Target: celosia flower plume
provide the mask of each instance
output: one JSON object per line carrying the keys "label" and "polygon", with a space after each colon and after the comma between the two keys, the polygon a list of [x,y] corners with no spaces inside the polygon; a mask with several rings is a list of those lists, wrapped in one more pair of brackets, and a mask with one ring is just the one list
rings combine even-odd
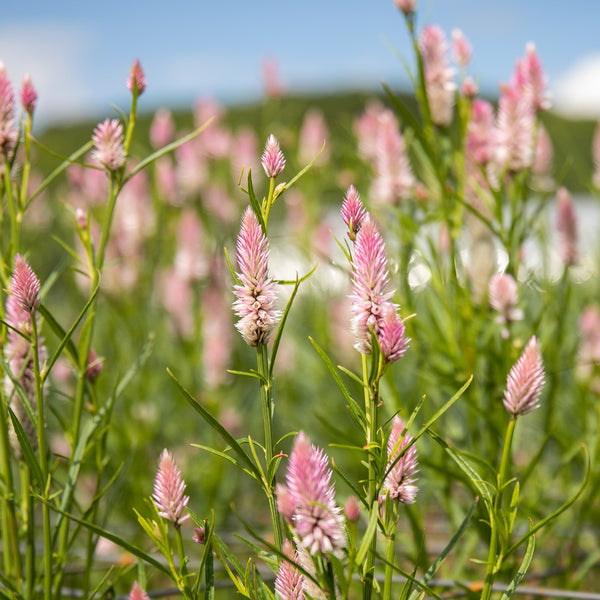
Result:
{"label": "celosia flower plume", "polygon": [[182,523],[190,517],[184,512],[190,498],[184,494],[186,486],[181,474],[168,450],[164,449],[160,457],[159,464],[159,468],[156,475],[152,498],[160,516],[168,520],[172,521],[175,527],[179,528]]}
{"label": "celosia flower plume", "polygon": [[328,466],[328,459],[324,452],[312,444],[304,433],[300,432],[297,437],[289,461],[286,477],[287,490],[290,496],[285,502],[294,506],[292,525],[302,547],[312,555],[319,554],[335,553],[345,546],[346,542],[343,527],[343,518],[340,507],[335,503],[335,490],[331,480],[332,473]]}
{"label": "celosia flower plume", "polygon": [[350,184],[341,207],[341,215],[344,222],[348,228],[348,235],[351,240],[354,241],[363,221],[367,214],[358,192],[354,186]]}
{"label": "celosia flower plume", "polygon": [[111,170],[116,170],[123,166],[125,159],[123,131],[121,123],[116,119],[107,119],[95,128],[92,138],[95,148],[92,154],[93,158],[106,167]]}
{"label": "celosia flower plume", "polygon": [[412,438],[407,432],[402,436],[405,426],[401,418],[397,414],[392,421],[392,427],[388,441],[388,473],[384,482],[384,488],[390,498],[405,504],[414,503],[418,489],[415,484],[418,467],[416,448]]}
{"label": "celosia flower plume", "polygon": [[239,270],[238,276],[242,284],[234,287],[235,294],[237,298],[233,305],[236,315],[241,318],[236,325],[244,340],[250,346],[267,343],[269,338],[281,315],[280,311],[276,307],[277,294],[275,285],[268,273],[268,262],[269,252],[268,241],[252,209],[248,207],[243,215],[241,228],[238,236],[236,248],[236,257]]}
{"label": "celosia flower plume", "polygon": [[289,540],[285,540],[282,551],[290,560],[282,560],[276,575],[274,587],[277,598],[281,600],[304,600],[304,577],[292,562],[299,563],[299,558]]}
{"label": "celosia flower plume", "polygon": [[21,308],[29,313],[33,312],[39,305],[40,282],[32,269],[20,254],[16,254],[15,265],[11,281],[11,293]]}
{"label": "celosia flower plume", "polygon": [[16,143],[18,135],[16,123],[14,116],[14,97],[13,88],[4,68],[4,64],[0,61],[0,165],[2,165],[6,159],[10,158]]}
{"label": "celosia flower plume", "polygon": [[21,104],[24,110],[31,115],[35,108],[37,101],[38,96],[32,84],[29,74],[26,74],[24,77],[22,87],[20,91],[20,98]]}
{"label": "celosia flower plume", "polygon": [[134,90],[137,90],[137,95],[139,96],[146,90],[147,84],[144,73],[141,66],[140,62],[137,58],[131,67],[129,76],[127,82],[127,87],[133,94]]}
{"label": "celosia flower plume", "polygon": [[560,235],[560,254],[564,265],[573,265],[577,263],[578,259],[578,241],[577,222],[572,199],[570,194],[567,189],[561,186],[557,191],[557,229]]}
{"label": "celosia flower plume", "polygon": [[489,298],[490,306],[499,313],[497,321],[502,324],[523,319],[523,312],[517,308],[518,298],[518,288],[515,279],[509,273],[496,273],[491,278],[489,282]]}
{"label": "celosia flower plume", "polygon": [[275,178],[282,172],[286,164],[286,160],[277,140],[272,133],[268,138],[265,147],[265,149],[261,158],[261,163],[268,178]]}
{"label": "celosia flower plume", "polygon": [[542,359],[536,337],[532,335],[522,354],[509,373],[503,400],[506,410],[515,417],[529,413],[539,407],[539,400],[545,380],[545,376]]}
{"label": "celosia flower plume", "polygon": [[128,600],[150,600],[149,596],[142,588],[137,581],[135,581],[129,593]]}

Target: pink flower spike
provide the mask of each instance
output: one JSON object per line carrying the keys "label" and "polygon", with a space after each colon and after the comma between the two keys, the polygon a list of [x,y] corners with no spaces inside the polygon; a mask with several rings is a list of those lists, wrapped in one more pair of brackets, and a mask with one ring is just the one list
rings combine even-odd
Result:
{"label": "pink flower spike", "polygon": [[459,29],[453,29],[452,34],[453,45],[452,47],[454,60],[459,66],[464,67],[468,65],[471,60],[472,54],[472,47],[462,31]]}
{"label": "pink flower spike", "polygon": [[504,273],[496,273],[491,278],[488,285],[489,291],[489,302],[491,307],[499,313],[498,322],[505,323],[522,319],[523,315],[522,311],[516,307],[518,300],[518,289],[516,281],[510,274]]}
{"label": "pink flower spike", "polygon": [[26,74],[24,77],[22,87],[20,91],[20,98],[21,104],[24,110],[31,115],[35,108],[38,96],[31,82],[29,74]]}
{"label": "pink flower spike", "polygon": [[405,326],[398,314],[394,304],[388,302],[383,317],[379,325],[378,340],[380,344],[382,353],[386,364],[399,360],[404,354],[408,348],[410,339],[405,336]]}
{"label": "pink flower spike", "polygon": [[152,121],[149,134],[152,147],[156,149],[161,148],[172,142],[174,138],[174,132],[175,128],[171,112],[167,109],[159,109],[156,112]]}
{"label": "pink flower spike", "polygon": [[416,0],[393,0],[398,9],[402,11],[406,16],[411,15],[415,12],[416,6]]}
{"label": "pink flower spike", "polygon": [[184,512],[189,500],[189,496],[184,495],[186,484],[182,478],[181,473],[177,467],[171,454],[165,448],[160,456],[159,467],[156,477],[152,498],[160,516],[173,522],[175,527],[179,528],[183,522],[190,517]]}
{"label": "pink flower spike", "polygon": [[33,313],[40,303],[39,296],[41,287],[38,279],[34,272],[20,254],[16,254],[15,265],[10,286],[10,291],[20,307],[26,312]]}
{"label": "pink flower spike", "polygon": [[95,128],[92,138],[95,148],[92,154],[93,158],[110,170],[114,171],[122,167],[125,161],[123,130],[121,123],[116,119],[107,119]]}
{"label": "pink flower spike", "polygon": [[268,138],[265,147],[265,149],[261,158],[261,163],[268,178],[275,178],[282,172],[286,164],[286,160],[280,148],[277,140],[272,133]]}
{"label": "pink flower spike", "polygon": [[544,368],[536,337],[532,335],[522,354],[510,371],[507,380],[503,403],[507,411],[515,417],[529,413],[539,407],[539,400],[545,380]]}
{"label": "pink flower spike", "polygon": [[141,587],[137,581],[135,581],[128,596],[128,600],[150,600],[149,596]]}
{"label": "pink flower spike", "polygon": [[354,241],[363,221],[367,214],[366,210],[355,187],[350,184],[341,207],[341,215],[344,222],[348,228],[348,235],[351,240]]}
{"label": "pink flower spike", "polygon": [[140,62],[137,58],[131,67],[129,76],[127,82],[127,87],[133,94],[136,90],[139,97],[145,91],[147,84]]}
{"label": "pink flower spike", "polygon": [[[384,482],[384,488],[391,498],[405,504],[415,503],[418,487],[414,485],[418,471],[417,452],[411,436],[407,432],[401,437],[405,427],[401,418],[397,414],[392,421],[392,427],[388,441],[388,466],[386,470],[389,470]],[[401,452],[408,447],[401,457]]]}
{"label": "pink flower spike", "polygon": [[348,521],[355,523],[360,519],[361,506],[359,501],[356,496],[352,495],[348,497],[348,498],[344,507],[344,513]]}
{"label": "pink flower spike", "polygon": [[563,263],[568,266],[576,264],[578,260],[578,243],[577,222],[573,202],[570,194],[567,189],[561,186],[557,191],[557,229],[560,235],[560,252]]}
{"label": "pink flower spike", "polygon": [[3,163],[5,158],[10,158],[17,141],[18,133],[14,115],[14,95],[12,85],[6,74],[4,65],[0,60],[0,167]]}
{"label": "pink flower spike", "polygon": [[462,95],[466,98],[475,98],[479,92],[479,86],[471,76],[466,76],[461,85],[461,89],[460,90]]}
{"label": "pink flower spike", "polygon": [[[289,561],[284,559],[281,562],[276,576],[274,585],[276,596],[279,600],[304,600],[304,577],[300,571]],[[283,547],[283,552],[288,558],[296,563],[300,563],[298,555],[293,548],[289,540],[285,540]]]}
{"label": "pink flower spike", "polygon": [[335,502],[335,490],[331,480],[332,473],[328,466],[328,459],[322,450],[312,445],[304,433],[300,432],[297,437],[289,461],[286,477],[287,486],[296,506],[293,518],[294,529],[300,540],[300,545],[312,555],[318,554],[336,553],[346,545],[343,527],[343,517],[340,509]]}
{"label": "pink flower spike", "polygon": [[261,344],[266,344],[281,315],[280,311],[276,307],[277,294],[275,285],[268,273],[268,262],[269,252],[268,241],[252,209],[248,207],[243,215],[241,227],[236,246],[237,251],[236,256],[237,263],[240,270],[238,274],[241,284],[234,287],[234,291],[237,298],[233,305],[236,315],[241,318],[236,325],[244,340],[249,346],[257,346]]}

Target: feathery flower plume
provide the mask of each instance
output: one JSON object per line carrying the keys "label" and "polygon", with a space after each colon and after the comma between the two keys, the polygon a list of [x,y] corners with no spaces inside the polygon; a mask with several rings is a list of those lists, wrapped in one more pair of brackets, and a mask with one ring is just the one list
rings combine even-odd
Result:
{"label": "feathery flower plume", "polygon": [[20,98],[21,104],[24,110],[31,115],[35,108],[38,96],[32,84],[29,74],[25,74],[23,81],[22,87],[20,91]]}
{"label": "feathery flower plume", "polygon": [[107,118],[104,122],[98,125],[95,129],[92,138],[95,148],[92,154],[93,158],[110,170],[116,170],[123,166],[125,159],[123,131],[121,123],[116,119],[111,120]]}
{"label": "feathery flower plume", "polygon": [[394,0],[394,2],[399,10],[401,10],[406,16],[411,15],[415,12],[416,6],[416,0]]}
{"label": "feathery flower plume", "polygon": [[141,587],[137,581],[135,581],[129,593],[128,600],[150,600],[149,596]]}
{"label": "feathery flower plume", "polygon": [[539,400],[545,380],[544,368],[536,337],[532,336],[528,342],[522,354],[510,371],[508,377],[503,402],[507,411],[514,416],[527,414],[539,407]]}
{"label": "feathery flower plume", "polygon": [[[413,438],[407,432],[401,437],[404,430],[404,424],[401,418],[397,414],[392,421],[392,427],[388,441],[388,467],[389,471],[384,482],[384,488],[391,498],[405,504],[414,503],[418,487],[414,485],[418,471],[417,453]],[[399,459],[400,454],[408,445],[408,448]]]}
{"label": "feathery flower plume", "polygon": [[348,228],[348,235],[351,240],[355,242],[356,235],[360,229],[363,221],[367,214],[367,212],[361,200],[358,192],[354,186],[350,184],[341,207],[341,215],[344,222]]}
{"label": "feathery flower plume", "polygon": [[[305,115],[302,124],[299,134],[298,149],[298,157],[302,163],[308,163],[314,159],[321,152],[315,164],[322,165],[329,159],[329,134],[326,122],[323,113],[317,109],[309,109]],[[321,151],[324,142],[326,142],[325,148]]]}
{"label": "feathery flower plume", "polygon": [[534,108],[544,110],[550,107],[549,99],[546,90],[547,80],[538,54],[534,43],[529,42],[526,47],[526,53],[524,57],[518,60],[513,75],[512,83],[517,87],[528,97]]}
{"label": "feathery flower plume", "polygon": [[536,145],[534,157],[534,162],[532,166],[532,172],[535,177],[535,184],[537,188],[546,191],[553,189],[554,185],[554,181],[551,175],[553,158],[553,148],[552,141],[545,127],[540,124],[537,132]]}
{"label": "feathery flower plume", "polygon": [[379,324],[378,340],[380,344],[382,354],[384,358],[384,363],[390,363],[399,360],[404,354],[408,348],[410,339],[405,336],[405,328],[404,323],[398,314],[396,306],[392,303],[388,303],[384,311],[383,317]]}
{"label": "feathery flower plume", "polygon": [[0,166],[4,163],[5,159],[9,159],[11,156],[16,143],[18,134],[14,114],[14,96],[12,84],[8,78],[5,69],[4,65],[0,60]]}
{"label": "feathery flower plume", "polygon": [[457,64],[462,67],[466,67],[471,60],[472,54],[472,47],[461,29],[454,29],[451,34],[452,36],[452,50],[454,59]]}
{"label": "feathery flower plume", "polygon": [[286,160],[281,150],[278,141],[272,133],[268,138],[265,147],[265,149],[261,158],[261,163],[268,178],[275,178],[282,172],[286,164]]}
{"label": "feathery flower plume", "polygon": [[[274,585],[276,596],[281,600],[304,600],[304,577],[300,571],[288,560],[283,559],[281,562],[276,576]],[[292,545],[287,539],[283,546],[283,552],[288,558],[296,563],[299,563],[299,558]]]}
{"label": "feathery flower plume", "polygon": [[236,325],[244,340],[250,346],[267,343],[272,331],[280,318],[281,314],[276,308],[276,287],[268,273],[268,263],[269,251],[268,242],[252,209],[248,207],[243,215],[241,228],[237,239],[236,250],[237,265],[240,270],[238,274],[241,284],[234,287],[235,294],[237,298],[233,305],[236,315],[241,318]]}
{"label": "feathery flower plume", "polygon": [[39,302],[40,282],[32,269],[21,255],[17,254],[15,260],[15,265],[11,281],[10,291],[20,307],[25,311],[31,313],[39,306]]}
{"label": "feathery flower plume", "polygon": [[306,549],[311,555],[319,554],[335,553],[345,546],[346,541],[343,529],[343,516],[335,501],[335,490],[331,480],[332,473],[328,466],[328,459],[324,452],[312,444],[304,433],[300,432],[297,437],[289,461],[286,477],[286,481],[292,502],[295,507],[292,519],[294,530],[300,541],[300,546]]}
{"label": "feathery flower plume", "polygon": [[453,80],[454,69],[450,67],[446,55],[448,48],[444,32],[441,28],[435,25],[429,25],[424,28],[420,36],[419,45],[422,55],[425,72],[425,84],[427,97],[433,122],[437,125],[446,126],[451,123],[454,104],[454,96],[456,89],[456,85]]}
{"label": "feathery flower plume", "polygon": [[487,101],[480,99],[475,99],[471,106],[471,113],[467,128],[467,151],[470,158],[480,165],[484,165],[488,163],[492,157],[493,153],[493,148],[492,141],[495,123],[494,110],[493,106]]}
{"label": "feathery flower plume", "polygon": [[479,92],[479,86],[471,76],[466,76],[462,82],[460,90],[462,95],[466,98],[474,98]]}
{"label": "feathery flower plume", "polygon": [[175,125],[174,124],[172,114],[169,109],[157,109],[151,124],[149,134],[152,147],[156,149],[161,148],[172,142],[174,138]]}
{"label": "feathery flower plume", "polygon": [[137,95],[140,96],[146,90],[147,84],[144,73],[141,66],[140,62],[137,58],[131,67],[129,76],[126,84],[128,89],[133,93],[135,88],[137,91]]}
{"label": "feathery flower plume", "polygon": [[165,448],[160,456],[159,467],[156,476],[152,498],[160,516],[173,522],[175,527],[179,528],[183,522],[190,517],[184,512],[189,500],[189,496],[184,495],[186,484],[182,478],[181,473],[177,467],[171,454]]}
{"label": "feathery flower plume", "polygon": [[406,152],[404,140],[400,132],[398,121],[391,110],[385,110],[379,115],[375,140],[374,157],[374,164],[377,174],[372,187],[372,194],[374,198],[385,204],[394,204],[411,196],[415,183],[409,160]]}
{"label": "feathery flower plume", "polygon": [[518,289],[517,284],[512,275],[505,273],[496,273],[490,278],[489,285],[489,298],[490,306],[499,313],[497,322],[503,324],[523,319],[523,311],[515,307],[518,302]]}
{"label": "feathery flower plume", "polygon": [[578,248],[577,244],[578,238],[576,217],[572,199],[570,194],[566,188],[561,186],[557,191],[557,229],[560,235],[560,252],[562,261],[566,265],[573,265],[577,263],[578,259]]}

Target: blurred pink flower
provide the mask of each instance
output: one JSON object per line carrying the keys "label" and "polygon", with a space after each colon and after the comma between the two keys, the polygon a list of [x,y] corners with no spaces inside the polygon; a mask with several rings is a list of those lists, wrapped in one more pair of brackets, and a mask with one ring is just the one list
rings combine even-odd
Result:
{"label": "blurred pink flower", "polygon": [[362,222],[367,215],[367,212],[354,185],[350,185],[347,192],[341,207],[341,215],[344,222],[348,228],[348,235],[351,240],[355,242],[356,235],[360,230]]}
{"label": "blurred pink flower", "polygon": [[315,164],[322,165],[326,163],[329,158],[330,152],[330,137],[323,113],[319,110],[314,108],[308,110],[305,115],[300,129],[298,153],[299,159],[302,164],[306,164],[315,159],[325,142],[325,145]]}
{"label": "blurred pink flower", "polygon": [[92,157],[110,170],[116,170],[123,166],[125,159],[125,155],[123,145],[124,141],[123,136],[123,129],[121,123],[116,119],[107,119],[95,128],[92,138],[95,148]]}
{"label": "blurred pink flower", "polygon": [[515,86],[528,98],[534,108],[544,110],[550,108],[550,103],[546,89],[547,81],[541,62],[534,43],[529,42],[526,47],[526,53],[524,57],[518,60],[513,74],[512,83]]}
{"label": "blurred pink flower", "polygon": [[268,273],[268,265],[269,249],[268,242],[252,209],[248,207],[243,215],[241,228],[236,245],[236,255],[241,285],[233,286],[237,298],[233,305],[236,314],[240,319],[236,325],[244,340],[250,346],[267,343],[269,338],[281,315],[280,311],[276,307],[277,294],[275,285]]}
{"label": "blurred pink flower", "polygon": [[24,110],[31,115],[35,108],[37,102],[38,96],[32,84],[29,74],[26,74],[24,77],[22,87],[20,91],[20,98],[21,104]]}
{"label": "blurred pink flower", "polygon": [[557,229],[560,236],[560,245],[559,250],[563,264],[568,265],[573,265],[577,263],[578,259],[578,238],[576,214],[571,196],[567,189],[561,186],[557,191]]}
{"label": "blurred pink flower", "polygon": [[402,436],[405,426],[401,418],[396,414],[392,421],[392,428],[388,440],[387,448],[388,460],[384,488],[391,498],[405,504],[414,503],[418,489],[415,484],[418,467],[416,447],[411,436],[407,432]]}
{"label": "blurred pink flower", "polygon": [[104,358],[98,357],[94,350],[91,348],[88,358],[88,367],[86,373],[86,377],[90,382],[94,382],[99,376],[103,369],[104,363]]}
{"label": "blurred pink flower", "polygon": [[177,173],[176,168],[170,157],[165,156],[158,159],[155,163],[154,169],[156,186],[158,192],[169,205],[176,206],[180,204],[179,191],[177,185]]}
{"label": "blurred pink flower", "polygon": [[386,110],[379,115],[375,146],[375,165],[377,176],[373,182],[371,193],[373,198],[384,204],[397,204],[399,200],[404,200],[410,197],[413,191],[415,181],[405,147],[404,140],[399,129],[399,124],[394,114],[390,110]]}
{"label": "blurred pink flower", "polygon": [[366,160],[375,165],[377,142],[377,138],[379,127],[380,117],[386,110],[379,101],[370,101],[367,105],[364,112],[354,121],[354,131],[357,138],[359,154]]}
{"label": "blurred pink flower", "polygon": [[466,76],[463,81],[461,85],[461,94],[466,98],[475,98],[479,92],[479,86],[471,76]]}
{"label": "blurred pink flower", "polygon": [[265,95],[269,98],[274,98],[283,96],[286,90],[281,78],[279,65],[276,59],[272,58],[265,58],[262,63],[262,72]]}
{"label": "blurred pink flower", "polygon": [[462,30],[458,29],[454,29],[451,34],[452,36],[452,51],[455,62],[462,67],[466,67],[471,60],[472,54],[472,47]]}
{"label": "blurred pink flower", "polygon": [[165,108],[161,108],[156,111],[152,120],[149,133],[151,145],[155,149],[161,148],[167,145],[173,141],[175,132],[175,128],[171,111]]}
{"label": "blurred pink flower", "polygon": [[159,288],[161,291],[161,300],[163,305],[172,318],[177,334],[189,340],[194,334],[194,317],[192,308],[193,302],[192,292],[190,280],[179,275],[174,267],[166,270],[160,274],[159,283]]}
{"label": "blurred pink flower", "polygon": [[544,368],[536,337],[532,336],[528,342],[522,354],[509,373],[503,400],[506,409],[512,416],[524,415],[539,407],[539,400],[545,380]]}
{"label": "blurred pink flower", "polygon": [[248,127],[242,127],[236,133],[232,141],[231,156],[230,156],[232,172],[232,178],[236,185],[243,170],[244,174],[242,182],[245,182],[249,170],[256,172],[258,165],[257,154],[258,156],[258,143],[256,135],[252,129]]}
{"label": "blurred pink flower", "polygon": [[17,126],[14,114],[14,95],[12,85],[6,74],[4,65],[0,60],[0,167],[10,158],[15,147],[18,135]]}
{"label": "blurred pink flower", "polygon": [[577,373],[580,378],[588,380],[591,388],[594,392],[600,392],[600,379],[599,375],[600,359],[600,311],[596,305],[587,305],[580,315],[578,322],[578,327],[580,335],[580,342],[578,352],[578,361]]}
{"label": "blurred pink flower", "polygon": [[150,600],[149,596],[140,586],[137,581],[135,581],[129,593],[128,600]]}
{"label": "blurred pink flower", "polygon": [[277,140],[272,133],[268,138],[261,159],[261,163],[268,178],[276,178],[283,170],[285,168],[286,160],[280,148]]}
{"label": "blurred pink flower", "polygon": [[172,521],[175,527],[179,528],[183,522],[190,517],[184,512],[190,498],[184,494],[186,486],[181,474],[168,450],[164,449],[160,456],[159,467],[156,476],[152,498],[160,516],[168,520]]}
{"label": "blurred pink flower", "polygon": [[489,284],[489,299],[491,307],[500,313],[501,323],[519,320],[523,318],[523,314],[521,310],[516,308],[518,301],[518,288],[515,279],[509,273],[496,273],[491,278]]}
{"label": "blurred pink flower", "polygon": [[174,264],[175,270],[182,279],[190,281],[199,280],[207,274],[208,270],[208,261],[203,246],[204,233],[201,222],[196,212],[193,208],[187,208],[181,213],[177,227],[177,234],[176,238],[177,242]]}
{"label": "blurred pink flower", "polygon": [[[304,589],[304,577],[300,571],[288,560],[283,559],[280,563],[279,568],[276,575],[274,587],[277,598],[281,600],[305,600]],[[283,553],[293,562],[298,563],[300,559],[288,539],[284,541]]]}
{"label": "blurred pink flower", "polygon": [[135,89],[140,97],[147,87],[147,83],[139,60],[137,58],[131,67],[129,76],[127,82],[127,88],[133,93]]}
{"label": "blurred pink flower", "polygon": [[423,29],[419,41],[419,45],[424,63],[426,92],[432,119],[436,125],[448,126],[452,120],[454,103],[454,95],[456,91],[456,85],[453,80],[455,70],[449,66],[447,55],[448,47],[443,29],[435,25],[428,25]]}
{"label": "blurred pink flower", "polygon": [[348,521],[356,523],[360,518],[361,509],[361,505],[359,501],[356,496],[350,495],[348,498],[344,507],[344,513]]}
{"label": "blurred pink flower", "polygon": [[471,106],[471,113],[467,128],[467,151],[470,158],[480,165],[484,165],[488,163],[492,157],[493,153],[493,135],[495,123],[494,108],[488,101],[480,99],[475,99]]}
{"label": "blurred pink flower", "polygon": [[300,541],[300,545],[312,555],[318,554],[338,553],[346,544],[341,509],[336,505],[334,486],[331,482],[332,473],[328,466],[328,458],[321,449],[312,445],[304,433],[300,432],[297,437],[290,457],[285,481],[291,497],[291,502],[295,507],[292,519],[294,530]]}
{"label": "blurred pink flower", "polygon": [[554,181],[551,175],[553,159],[553,150],[552,141],[545,127],[541,123],[538,127],[535,152],[534,157],[534,162],[532,166],[532,172],[535,177],[535,184],[537,188],[546,191],[552,189],[554,185]]}
{"label": "blurred pink flower", "polygon": [[406,15],[410,15],[415,12],[416,4],[416,0],[394,0],[394,2],[398,8]]}

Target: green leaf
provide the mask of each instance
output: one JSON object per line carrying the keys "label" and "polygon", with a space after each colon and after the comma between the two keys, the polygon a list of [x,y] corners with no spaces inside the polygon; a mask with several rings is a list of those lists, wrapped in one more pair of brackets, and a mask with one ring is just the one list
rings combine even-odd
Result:
{"label": "green leaf", "polygon": [[379,514],[379,507],[376,500],[371,508],[368,524],[363,536],[355,558],[357,566],[359,566],[363,564],[371,547],[372,541],[376,533]]}
{"label": "green leaf", "polygon": [[535,537],[531,528],[529,534],[529,539],[526,552],[518,572],[517,572],[502,596],[501,600],[509,600],[513,595],[526,573],[532,560],[535,548]]}
{"label": "green leaf", "polygon": [[241,282],[232,264],[231,259],[229,255],[229,253],[226,247],[224,247],[224,253],[226,262],[232,279],[235,285],[241,285]]}
{"label": "green leaf", "polygon": [[223,459],[231,463],[237,467],[242,471],[254,479],[258,481],[254,472],[249,470],[242,465],[233,455],[227,453],[227,452],[218,450],[211,447],[199,444],[192,443],[191,446],[208,452]]}
{"label": "green leaf", "polygon": [[183,386],[171,371],[167,369],[168,373],[181,393],[188,402],[221,437],[232,449],[235,453],[254,475],[259,481],[262,477],[260,472],[232,435],[192,396]]}
{"label": "green leaf", "polygon": [[263,214],[263,210],[259,201],[254,191],[251,174],[251,168],[248,171],[247,183],[248,181],[248,193],[251,207],[258,221],[265,236],[267,235],[267,230]]}
{"label": "green leaf", "polygon": [[327,143],[324,141],[319,151],[315,157],[300,171],[288,182],[284,183],[283,190],[286,190],[293,186],[308,170],[312,167],[323,151]]}
{"label": "green leaf", "polygon": [[79,361],[77,348],[60,324],[55,320],[52,314],[47,310],[43,304],[39,304],[38,311],[43,317],[45,321],[56,335],[58,339],[66,340],[65,345],[73,363],[78,365]]}

